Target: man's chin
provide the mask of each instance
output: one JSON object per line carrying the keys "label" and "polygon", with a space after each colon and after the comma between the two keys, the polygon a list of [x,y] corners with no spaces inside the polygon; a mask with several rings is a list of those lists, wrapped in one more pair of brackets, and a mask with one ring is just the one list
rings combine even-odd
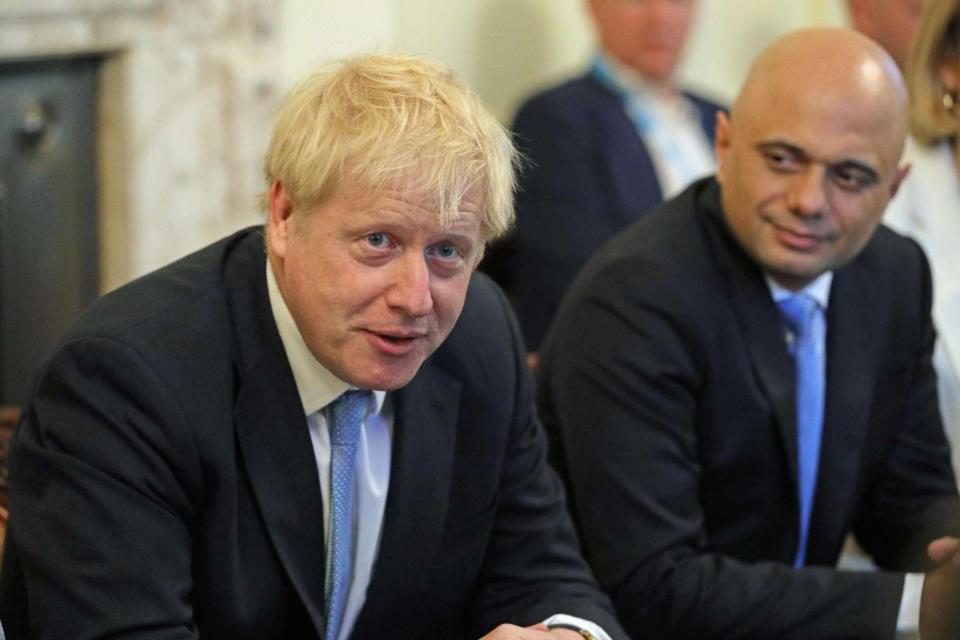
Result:
{"label": "man's chin", "polygon": [[775,282],[788,289],[796,291],[801,289],[808,285],[826,270],[819,265],[799,265],[793,264],[785,265],[782,264],[765,268],[765,270],[772,278]]}
{"label": "man's chin", "polygon": [[425,358],[410,358],[408,362],[396,362],[392,363],[372,362],[365,367],[352,373],[346,381],[359,388],[375,390],[392,391],[399,389],[407,385],[415,376],[419,370]]}

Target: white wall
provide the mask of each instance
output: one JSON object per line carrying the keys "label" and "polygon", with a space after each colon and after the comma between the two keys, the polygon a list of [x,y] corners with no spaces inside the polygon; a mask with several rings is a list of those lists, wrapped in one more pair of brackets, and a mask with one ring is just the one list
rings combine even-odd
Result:
{"label": "white wall", "polygon": [[[509,121],[519,101],[535,89],[583,69],[594,50],[593,32],[581,0],[285,0],[281,6],[282,79],[286,86],[326,58],[362,51],[403,51],[434,57],[447,63],[478,92],[504,121]],[[700,0],[699,14],[680,73],[683,82],[725,102],[735,95],[751,60],[770,40],[787,31],[807,25],[845,23],[843,0]]]}
{"label": "white wall", "polygon": [[398,19],[406,0],[277,0],[280,33],[281,83],[287,88],[327,59],[355,53],[374,51],[386,51],[396,48]]}
{"label": "white wall", "polygon": [[758,0],[701,0],[695,29],[690,38],[680,75],[684,83],[728,103],[735,96],[753,58],[768,44],[779,35],[798,28],[820,25],[843,25],[847,21],[842,0],[806,0],[780,1]]}

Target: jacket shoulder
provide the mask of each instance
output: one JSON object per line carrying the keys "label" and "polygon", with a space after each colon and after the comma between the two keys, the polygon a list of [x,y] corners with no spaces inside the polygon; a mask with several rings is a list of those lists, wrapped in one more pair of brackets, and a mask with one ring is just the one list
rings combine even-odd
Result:
{"label": "jacket shoulder", "polygon": [[224,298],[225,269],[229,261],[238,254],[264,254],[261,228],[249,228],[220,240],[157,270],[134,280],[100,297],[88,307],[77,322],[65,336],[67,340],[86,335],[109,335],[120,336],[165,323],[179,324],[191,305],[202,305],[214,298]]}
{"label": "jacket shoulder", "polygon": [[557,116],[570,116],[586,112],[616,108],[619,104],[618,98],[587,74],[573,78],[546,88],[534,94],[521,104],[514,123],[522,125],[525,119],[551,113]]}

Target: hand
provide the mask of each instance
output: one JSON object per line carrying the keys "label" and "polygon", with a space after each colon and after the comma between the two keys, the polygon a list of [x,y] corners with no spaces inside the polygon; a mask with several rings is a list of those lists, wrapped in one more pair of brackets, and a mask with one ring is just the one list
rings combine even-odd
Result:
{"label": "hand", "polygon": [[960,539],[945,536],[930,543],[927,550],[930,558],[940,566],[928,573],[925,578],[921,600],[919,628],[921,637],[925,640],[953,640],[960,637]]}
{"label": "hand", "polygon": [[527,366],[531,373],[536,373],[538,369],[539,361],[539,356],[537,352],[531,352],[527,354]]}
{"label": "hand", "polygon": [[8,514],[7,510],[0,506],[0,559],[2,559],[3,553],[6,530],[7,526]]}
{"label": "hand", "polygon": [[543,623],[523,628],[514,625],[506,624],[501,625],[479,640],[583,640],[577,632],[566,629],[548,629]]}

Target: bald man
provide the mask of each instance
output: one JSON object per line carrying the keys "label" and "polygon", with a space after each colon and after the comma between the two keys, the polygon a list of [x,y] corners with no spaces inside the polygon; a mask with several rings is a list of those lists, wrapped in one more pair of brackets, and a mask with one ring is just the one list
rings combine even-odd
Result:
{"label": "bald man", "polygon": [[[916,629],[920,594],[931,603],[949,601],[951,566],[940,567],[926,584],[923,572],[935,570],[926,545],[937,539],[936,561],[952,555],[960,510],[936,398],[929,268],[919,246],[878,225],[885,207],[907,171],[897,165],[904,137],[905,94],[896,65],[878,45],[851,30],[821,29],[792,33],[775,42],[757,60],[730,114],[717,117],[717,177],[701,180],[608,244],[577,278],[542,352],[539,405],[552,439],[554,461],[565,476],[587,556],[631,636],[641,638],[892,639],[898,630]],[[850,530],[883,570],[871,573],[846,573],[833,568]]]}
{"label": "bald man", "polygon": [[853,27],[885,48],[901,69],[905,69],[906,60],[918,28],[924,0],[846,0],[851,23]]}

